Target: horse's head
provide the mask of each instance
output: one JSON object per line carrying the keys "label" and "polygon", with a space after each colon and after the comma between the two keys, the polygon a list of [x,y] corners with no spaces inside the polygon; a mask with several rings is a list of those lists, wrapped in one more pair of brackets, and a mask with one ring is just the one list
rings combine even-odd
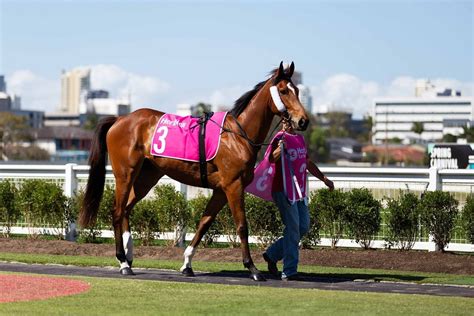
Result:
{"label": "horse's head", "polygon": [[280,116],[285,120],[292,125],[295,130],[305,131],[309,123],[309,118],[304,108],[299,99],[299,89],[292,83],[291,78],[294,72],[294,63],[292,62],[290,66],[285,70],[283,67],[283,62],[281,62],[273,77],[270,81],[272,81],[272,85],[270,89],[271,98],[273,102],[272,111],[276,114]]}

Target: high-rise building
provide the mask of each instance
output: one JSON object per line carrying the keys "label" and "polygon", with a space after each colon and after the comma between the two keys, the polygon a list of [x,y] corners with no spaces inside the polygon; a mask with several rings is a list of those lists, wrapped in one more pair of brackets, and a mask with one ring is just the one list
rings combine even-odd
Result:
{"label": "high-rise building", "polygon": [[0,92],[0,111],[2,112],[11,110],[11,98],[8,94],[4,92]]}
{"label": "high-rise building", "polygon": [[5,80],[4,75],[0,75],[0,92],[6,92],[6,84]]}
{"label": "high-rise building", "polygon": [[293,84],[297,86],[299,90],[299,97],[300,101],[309,113],[313,112],[312,98],[310,88],[304,85],[303,82],[303,77],[301,72],[296,71],[293,73],[292,80]]}
{"label": "high-rise building", "polygon": [[21,97],[18,95],[16,95],[14,94],[11,99],[11,106],[12,110],[21,110]]}
{"label": "high-rise building", "polygon": [[[376,144],[384,143],[392,139],[400,139],[403,143],[418,142],[424,143],[441,140],[443,135],[450,134],[458,137],[463,131],[463,126],[469,126],[474,119],[474,105],[471,97],[460,97],[461,93],[451,89],[437,90],[430,82],[418,82],[416,88],[415,93],[416,97],[408,98],[378,98],[374,99],[373,116],[373,142]],[[422,132],[415,133],[415,123],[417,123],[418,129]]]}
{"label": "high-rise building", "polygon": [[302,77],[302,73],[297,71],[294,71],[293,76],[292,74],[292,78],[291,78],[293,83],[298,86],[299,85],[303,83]]}
{"label": "high-rise building", "polygon": [[311,92],[309,88],[309,87],[306,86],[302,84],[297,85],[297,86],[299,90],[299,98],[301,103],[306,109],[309,113],[313,113],[313,109]]}
{"label": "high-rise building", "polygon": [[70,71],[63,71],[61,78],[61,98],[60,111],[63,112],[73,114],[79,114],[81,100],[87,93],[90,89],[90,69],[82,68],[77,68]]}

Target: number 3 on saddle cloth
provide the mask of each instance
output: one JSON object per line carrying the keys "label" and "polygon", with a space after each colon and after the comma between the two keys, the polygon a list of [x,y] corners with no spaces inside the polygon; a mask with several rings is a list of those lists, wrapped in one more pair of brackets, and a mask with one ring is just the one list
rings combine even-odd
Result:
{"label": "number 3 on saddle cloth", "polygon": [[[212,160],[216,155],[219,147],[223,123],[228,112],[211,113],[202,117],[195,117],[189,116],[183,117],[171,114],[164,114],[160,119],[156,127],[152,137],[151,154],[157,156],[201,163],[201,178],[203,186],[207,187],[207,174],[203,175],[206,161]],[[200,134],[205,135],[200,145]],[[205,130],[199,130],[202,125]]]}

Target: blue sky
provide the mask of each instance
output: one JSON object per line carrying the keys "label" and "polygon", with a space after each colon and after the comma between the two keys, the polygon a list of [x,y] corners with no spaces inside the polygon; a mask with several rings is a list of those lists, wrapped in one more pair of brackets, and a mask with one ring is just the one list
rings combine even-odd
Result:
{"label": "blue sky", "polygon": [[297,70],[303,71],[303,82],[311,87],[315,105],[329,104],[352,109],[360,116],[369,110],[370,99],[379,95],[411,95],[415,79],[429,78],[441,85],[449,85],[463,90],[464,94],[472,95],[473,71],[473,1],[192,1],[19,1],[1,0],[1,20],[0,73],[6,74],[9,90],[22,95],[24,108],[43,108],[51,112],[59,102],[59,79],[61,70],[81,66],[91,67],[93,88],[109,89],[116,98],[131,91],[134,108],[146,106],[173,112],[177,103],[202,101],[229,105],[244,92],[263,79],[267,73],[282,60],[295,62]]}

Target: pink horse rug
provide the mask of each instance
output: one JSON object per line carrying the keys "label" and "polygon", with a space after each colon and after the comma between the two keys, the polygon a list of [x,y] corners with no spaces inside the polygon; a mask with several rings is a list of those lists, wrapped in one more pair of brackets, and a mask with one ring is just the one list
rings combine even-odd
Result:
{"label": "pink horse rug", "polygon": [[[171,114],[164,114],[159,121],[155,129],[152,140],[151,154],[157,156],[195,162],[199,162],[199,118],[189,116],[183,117]],[[228,112],[216,112],[209,120],[206,125],[205,150],[206,148],[206,161],[212,160],[216,155],[219,147],[223,123]]]}

